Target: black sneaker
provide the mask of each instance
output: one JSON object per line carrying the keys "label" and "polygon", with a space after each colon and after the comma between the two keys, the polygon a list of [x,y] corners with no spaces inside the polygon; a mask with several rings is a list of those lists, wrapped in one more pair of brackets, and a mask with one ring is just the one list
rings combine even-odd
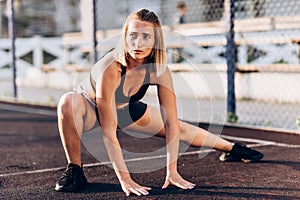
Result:
{"label": "black sneaker", "polygon": [[261,160],[263,157],[263,153],[259,152],[248,147],[244,145],[239,143],[235,143],[232,150],[230,152],[226,152],[222,153],[220,157],[219,156],[220,161],[227,162],[241,161],[244,162],[255,162]]}
{"label": "black sneaker", "polygon": [[70,164],[69,163],[65,172],[64,172],[62,177],[57,181],[55,188],[56,191],[70,192],[75,190],[80,186],[85,185],[87,182],[87,180],[85,176],[84,175],[83,169],[79,166],[71,163]]}

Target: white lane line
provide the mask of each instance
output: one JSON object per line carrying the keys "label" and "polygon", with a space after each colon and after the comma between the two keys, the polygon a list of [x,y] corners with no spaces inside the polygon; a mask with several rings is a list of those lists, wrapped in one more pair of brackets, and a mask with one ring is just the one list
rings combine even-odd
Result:
{"label": "white lane line", "polygon": [[[291,148],[300,148],[300,145],[293,145],[281,143],[278,143],[271,141],[254,139],[250,138],[245,138],[237,137],[222,135],[222,137],[228,139],[238,141],[249,142],[254,143],[256,144],[249,144],[246,146],[250,147],[273,146],[277,146]],[[20,175],[24,175],[40,173],[51,172],[57,171],[66,169],[64,168],[66,167],[59,167],[55,168],[51,168],[38,170],[27,171],[23,172],[18,172],[6,174],[0,174],[0,178],[15,176]],[[159,155],[155,156],[143,157],[139,158],[125,159],[125,162],[133,162],[147,160],[157,159],[166,158],[166,155]],[[188,155],[192,155],[206,153],[212,152],[217,150],[211,149],[203,149],[201,150],[193,151],[181,153],[178,154],[181,156]],[[105,162],[102,162],[86,164],[83,165],[85,168],[98,166],[107,165],[111,164],[110,160]]]}
{"label": "white lane line", "polygon": [[[13,176],[30,174],[41,173],[57,171],[65,169],[67,167],[59,167],[55,168],[51,168],[38,170],[27,171],[23,172],[19,172],[7,174],[1,174],[0,177],[8,177]],[[146,160],[159,159],[166,158],[166,155],[159,155],[155,156],[143,157],[139,158],[125,159],[125,162],[133,162]],[[188,155],[192,155],[206,153],[212,152],[217,150],[211,149],[204,149],[206,150],[191,151],[189,152],[179,153],[180,156]],[[86,168],[90,167],[93,167],[105,165],[109,165],[112,163],[109,161],[105,161],[107,162],[101,162],[85,164],[82,166]],[[253,145],[248,145],[249,147],[260,146],[265,146],[265,144],[257,144]]]}
{"label": "white lane line", "polygon": [[50,172],[57,171],[65,169],[65,167],[58,167],[56,168],[50,168],[38,170],[27,171],[23,172],[18,172],[7,174],[2,174],[1,173],[0,178],[3,177],[7,177],[21,175],[31,174],[40,173]]}
{"label": "white lane line", "polygon": [[[1,174],[0,177],[8,177],[13,176],[30,174],[41,173],[57,171],[65,169],[67,167],[59,167],[55,168],[51,168],[38,170],[27,171],[23,172],[18,172],[7,174]],[[133,162],[147,160],[166,158],[166,155],[156,155],[158,156],[153,156],[137,158],[125,159],[125,162]],[[205,150],[192,151],[190,152],[179,153],[180,156],[186,155],[190,155],[202,153],[207,153],[216,150],[210,149],[207,149]],[[97,166],[108,165],[112,163],[109,161],[105,161],[107,162],[101,162],[86,164],[85,164],[82,166],[86,168],[89,167],[93,167]]]}
{"label": "white lane line", "polygon": [[56,111],[54,111],[43,109],[33,108],[21,106],[15,105],[4,105],[0,104],[0,108],[1,110],[5,110],[19,112],[34,114],[44,115],[49,116],[56,116]]}
{"label": "white lane line", "polygon": [[229,140],[232,140],[244,142],[249,142],[254,143],[265,144],[275,146],[291,148],[300,148],[300,145],[289,144],[283,143],[279,143],[271,141],[265,140],[256,139],[248,138],[237,137],[233,136],[221,135],[221,137]]}

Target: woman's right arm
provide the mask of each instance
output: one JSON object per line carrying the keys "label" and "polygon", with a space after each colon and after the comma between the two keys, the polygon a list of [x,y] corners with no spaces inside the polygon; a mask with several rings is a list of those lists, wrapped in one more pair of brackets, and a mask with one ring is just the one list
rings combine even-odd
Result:
{"label": "woman's right arm", "polygon": [[127,168],[123,157],[121,148],[116,134],[117,126],[117,118],[115,100],[115,90],[119,83],[120,75],[120,71],[118,66],[113,66],[116,64],[110,64],[112,65],[106,68],[98,82],[96,92],[96,101],[98,109],[100,121],[100,125],[103,133],[103,138],[104,142],[107,152],[116,174],[121,184],[123,190],[127,196],[131,193],[134,193],[138,195],[147,195],[150,188],[144,187],[139,185],[132,180]]}

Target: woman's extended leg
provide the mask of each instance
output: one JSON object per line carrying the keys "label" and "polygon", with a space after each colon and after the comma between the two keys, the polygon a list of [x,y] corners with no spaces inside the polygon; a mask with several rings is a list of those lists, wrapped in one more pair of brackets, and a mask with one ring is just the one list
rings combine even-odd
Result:
{"label": "woman's extended leg", "polygon": [[[201,146],[210,147],[220,151],[225,152],[218,158],[222,161],[235,161],[252,162],[261,160],[263,158],[263,154],[244,145],[237,143],[232,143],[218,136],[203,129],[185,122],[179,120],[180,127],[180,131],[179,136],[180,140],[188,143],[193,146]],[[129,126],[124,130],[131,130],[137,132],[141,132],[161,136],[165,136],[164,125],[159,109],[149,106],[146,111],[142,118],[141,118],[133,124]]]}
{"label": "woman's extended leg", "polygon": [[[179,121],[180,127],[180,140],[188,143],[193,146],[198,146],[198,147],[202,146],[211,147],[223,151],[231,151],[233,144],[201,128],[192,125],[185,122]],[[145,113],[142,118],[141,118],[133,124],[124,129],[126,130],[140,132],[161,136],[165,136],[164,125],[161,114],[159,109],[148,105],[147,109]]]}

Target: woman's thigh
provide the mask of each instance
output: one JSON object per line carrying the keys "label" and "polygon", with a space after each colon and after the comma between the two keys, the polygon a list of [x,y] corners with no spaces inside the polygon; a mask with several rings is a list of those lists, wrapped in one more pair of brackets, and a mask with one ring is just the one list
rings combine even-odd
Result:
{"label": "woman's thigh", "polygon": [[71,128],[74,126],[80,134],[81,134],[83,130],[87,130],[91,129],[94,125],[96,120],[96,116],[93,108],[81,94],[73,92],[68,92],[61,97],[58,106],[57,111],[59,123],[64,128]]}
{"label": "woman's thigh", "polygon": [[147,108],[145,113],[142,117],[132,124],[122,129],[126,131],[131,131],[145,133],[149,134],[154,135],[164,136],[164,123],[161,115],[160,108],[158,107],[147,105]]}
{"label": "woman's thigh", "polygon": [[87,99],[81,95],[80,95],[82,99],[83,105],[84,103],[85,111],[86,111],[84,116],[83,119],[83,131],[88,131],[94,128],[95,124],[97,120],[97,116],[96,112],[98,112],[96,108],[97,107],[95,107],[89,103]]}

